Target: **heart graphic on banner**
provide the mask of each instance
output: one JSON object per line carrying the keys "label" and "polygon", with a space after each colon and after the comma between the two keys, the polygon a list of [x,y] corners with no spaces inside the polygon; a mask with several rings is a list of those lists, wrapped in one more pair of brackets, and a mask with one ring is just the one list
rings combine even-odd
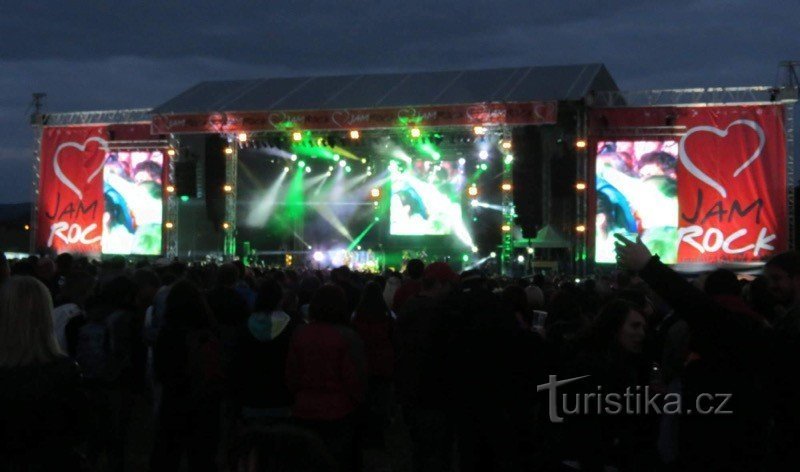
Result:
{"label": "heart graphic on banner", "polygon": [[410,120],[417,117],[418,113],[417,112],[414,108],[405,108],[398,111],[397,115],[400,120]]}
{"label": "heart graphic on banner", "polygon": [[272,128],[281,129],[283,125],[287,118],[286,114],[281,112],[282,113],[271,113],[268,117],[268,122],[274,127]]}
{"label": "heart graphic on banner", "polygon": [[467,108],[466,113],[467,117],[469,121],[483,121],[486,114],[487,114],[488,110],[485,105],[474,105]]}
{"label": "heart graphic on banner", "polygon": [[699,126],[689,129],[685,135],[681,138],[679,146],[679,159],[690,173],[717,191],[723,198],[727,198],[727,189],[719,182],[715,180],[697,166],[689,156],[686,150],[686,142],[691,135],[697,133],[711,133],[721,138],[727,137],[731,129],[735,126],[745,126],[754,130],[758,136],[759,142],[757,149],[733,172],[732,177],[735,178],[751,165],[761,154],[765,145],[765,134],[763,130],[757,122],[750,120],[741,119],[731,122],[726,128],[722,129],[711,126]]}
{"label": "heart graphic on banner", "polygon": [[349,111],[345,110],[341,110],[339,111],[334,111],[331,116],[333,123],[340,127],[344,127],[349,124],[350,120],[350,115]]}
{"label": "heart graphic on banner", "polygon": [[[63,172],[59,162],[59,157],[61,152],[68,149],[77,149],[82,157],[86,151],[88,144],[94,142],[101,148],[106,154],[109,150],[107,141],[98,137],[94,137],[86,139],[82,144],[74,142],[65,142],[59,145],[56,149],[53,158],[53,167],[55,175],[65,186],[71,190],[82,200],[83,196],[81,189],[86,183],[90,183],[102,170],[105,163],[105,154],[99,159],[99,163],[95,169],[93,162],[89,162],[91,172],[85,180],[73,176],[77,183],[71,179]],[[81,167],[77,166],[75,168],[81,169]],[[88,166],[84,163],[84,168]],[[79,183],[81,188],[77,187]]]}

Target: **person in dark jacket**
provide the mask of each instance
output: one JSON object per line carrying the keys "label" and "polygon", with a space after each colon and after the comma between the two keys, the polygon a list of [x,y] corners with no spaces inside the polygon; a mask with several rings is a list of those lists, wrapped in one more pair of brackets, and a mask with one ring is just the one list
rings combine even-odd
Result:
{"label": "person in dark jacket", "polygon": [[283,298],[282,286],[272,278],[267,278],[258,285],[254,312],[247,321],[247,329],[238,343],[233,356],[230,381],[235,402],[241,410],[241,415],[245,422],[272,422],[277,419],[289,418],[292,399],[286,384],[286,362],[291,339],[298,322],[279,309]]}
{"label": "person in dark jacket", "polygon": [[215,471],[217,445],[219,440],[220,400],[224,378],[221,363],[221,345],[213,330],[213,319],[202,293],[190,281],[182,280],[172,286],[167,297],[164,318],[164,324],[158,335],[154,350],[154,367],[156,380],[163,387],[154,447],[150,463],[152,471],[177,471],[183,455],[187,455],[189,471]]}
{"label": "person in dark jacket", "polygon": [[695,406],[700,394],[731,394],[725,408],[733,413],[725,415],[688,415],[679,417],[679,465],[682,470],[695,471],[740,471],[761,470],[765,460],[766,450],[765,440],[769,410],[769,403],[764,387],[767,382],[766,359],[768,333],[761,322],[748,315],[728,309],[688,282],[654,256],[639,239],[633,242],[617,234],[618,265],[626,269],[638,272],[640,277],[675,310],[675,314],[685,320],[690,329],[690,347],[692,354],[683,374],[683,404]]}
{"label": "person in dark jacket", "polygon": [[366,354],[368,382],[367,399],[367,413],[365,438],[376,446],[382,447],[384,443],[383,433],[388,424],[391,392],[391,384],[393,375],[395,358],[393,341],[394,333],[394,321],[383,298],[380,285],[376,282],[371,282],[366,285],[360,302],[355,312],[352,324],[355,330],[364,342]]}
{"label": "person in dark jacket", "polygon": [[290,345],[286,368],[287,386],[294,396],[292,415],[300,425],[320,435],[338,462],[340,471],[358,470],[359,454],[355,440],[356,422],[356,411],[363,402],[366,386],[366,367],[363,344],[354,331],[347,326],[349,318],[346,296],[341,288],[333,285],[326,285],[319,289],[310,304],[311,323],[297,328]]}
{"label": "person in dark jacket", "polygon": [[0,426],[0,468],[8,470],[48,471],[55,470],[69,472],[82,470],[82,460],[78,451],[88,432],[90,421],[88,402],[84,394],[80,370],[77,364],[62,353],[53,334],[51,294],[45,285],[31,277],[12,277],[0,287]]}

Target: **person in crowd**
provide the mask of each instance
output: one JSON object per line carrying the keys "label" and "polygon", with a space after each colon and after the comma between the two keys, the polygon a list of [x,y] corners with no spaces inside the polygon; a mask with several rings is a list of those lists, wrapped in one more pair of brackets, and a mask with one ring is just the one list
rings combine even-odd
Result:
{"label": "person in crowd", "polygon": [[64,352],[68,351],[66,336],[66,328],[68,323],[77,316],[85,314],[86,303],[93,294],[95,283],[95,278],[87,272],[83,271],[71,271],[66,275],[53,311],[53,318],[54,332],[60,348]]}
{"label": "person in crowd", "polygon": [[683,373],[683,400],[685,404],[695,405],[698,397],[703,394],[730,394],[730,399],[725,406],[732,413],[728,415],[687,415],[680,417],[678,428],[680,432],[678,465],[683,470],[758,470],[765,462],[767,444],[765,440],[770,402],[763,386],[768,382],[764,356],[768,348],[768,333],[762,323],[752,317],[727,308],[688,282],[664,264],[638,238],[635,242],[618,235],[617,251],[618,263],[622,268],[634,271],[686,321],[690,331],[690,360]]}
{"label": "person in crowd", "polygon": [[403,416],[412,441],[412,458],[414,471],[432,471],[449,470],[453,462],[452,454],[454,437],[453,424],[448,398],[448,384],[445,378],[448,342],[447,307],[448,296],[457,284],[458,276],[445,263],[434,263],[425,268],[421,280],[422,290],[402,304],[397,316],[398,343],[395,376],[398,398],[402,408]]}
{"label": "person in crowd", "polygon": [[419,293],[422,289],[422,279],[425,268],[424,262],[419,259],[410,259],[406,266],[406,278],[396,292],[392,301],[391,309],[396,313],[400,311],[407,300]]}
{"label": "person in crowd", "polygon": [[321,436],[338,462],[340,471],[358,470],[360,461],[356,442],[357,410],[363,402],[366,388],[366,362],[363,345],[357,334],[348,326],[350,317],[345,293],[340,287],[333,285],[323,285],[311,301],[309,312],[311,322],[297,329],[290,344],[286,367],[287,386],[293,395],[292,415],[299,424]]}
{"label": "person in crowd", "polygon": [[172,286],[167,297],[164,315],[164,324],[159,333],[154,352],[155,377],[162,391],[154,444],[150,465],[153,471],[178,471],[182,457],[186,455],[189,471],[217,471],[216,462],[217,447],[220,433],[220,404],[224,379],[221,358],[221,348],[219,340],[214,333],[214,320],[203,293],[189,281],[181,280]]}
{"label": "person in crowd", "polygon": [[248,319],[246,332],[241,334],[242,338],[236,345],[232,362],[230,383],[235,404],[240,410],[240,415],[247,425],[284,421],[290,417],[292,398],[286,384],[286,366],[290,340],[299,322],[280,309],[284,294],[281,285],[273,278],[264,278],[258,286],[254,313]]}
{"label": "person in crowd", "polygon": [[5,253],[0,250],[0,286],[11,276],[11,268]]}
{"label": "person in crowd", "polygon": [[337,468],[335,460],[328,451],[321,439],[305,430],[289,425],[276,425],[262,430],[252,431],[245,436],[233,451],[234,461],[239,470],[255,472],[335,472]]}
{"label": "person in crowd", "polygon": [[393,300],[396,293],[402,284],[402,279],[400,275],[396,272],[392,272],[387,275],[386,280],[383,291],[383,297],[387,307],[391,308],[393,305]]}
{"label": "person in crowd", "polygon": [[366,284],[359,304],[354,314],[352,325],[364,343],[366,354],[368,382],[367,397],[367,417],[364,435],[369,444],[379,447],[384,447],[383,433],[388,424],[395,357],[394,350],[394,321],[383,298],[380,285],[374,281]]}
{"label": "person in crowd", "polygon": [[88,403],[84,394],[80,370],[77,364],[63,354],[53,334],[51,295],[46,286],[32,277],[12,277],[0,286],[0,426],[0,467],[4,470],[49,471],[82,471],[85,464],[79,452],[90,427]]}

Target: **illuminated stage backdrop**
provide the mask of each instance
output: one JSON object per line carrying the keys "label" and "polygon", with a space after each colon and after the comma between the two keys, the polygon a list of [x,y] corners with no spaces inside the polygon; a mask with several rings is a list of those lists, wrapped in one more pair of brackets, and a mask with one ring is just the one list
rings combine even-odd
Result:
{"label": "illuminated stage backdrop", "polygon": [[613,233],[639,234],[652,250],[668,262],[693,263],[761,261],[788,248],[787,186],[786,153],[782,107],[777,105],[760,106],[674,107],[615,109],[597,110],[592,117],[596,127],[599,122],[605,130],[663,129],[666,122],[681,132],[679,138],[597,140],[596,169],[597,203],[595,253],[597,262],[613,262],[613,244],[610,240]]}

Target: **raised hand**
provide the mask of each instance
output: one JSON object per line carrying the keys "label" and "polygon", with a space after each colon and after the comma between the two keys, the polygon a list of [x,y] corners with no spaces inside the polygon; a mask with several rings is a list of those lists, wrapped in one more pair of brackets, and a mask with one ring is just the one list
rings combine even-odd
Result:
{"label": "raised hand", "polygon": [[621,234],[614,234],[617,241],[615,245],[617,256],[617,261],[619,266],[628,270],[639,271],[644,268],[652,257],[652,253],[643,243],[640,236],[637,237],[635,242],[628,239]]}

